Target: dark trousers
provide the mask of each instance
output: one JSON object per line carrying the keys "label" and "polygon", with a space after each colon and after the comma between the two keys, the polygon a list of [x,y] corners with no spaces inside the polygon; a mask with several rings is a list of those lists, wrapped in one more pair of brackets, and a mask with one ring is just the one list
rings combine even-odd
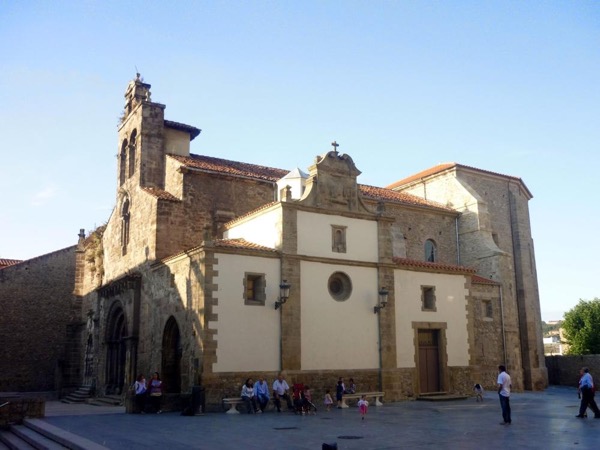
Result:
{"label": "dark trousers", "polygon": [[269,400],[268,396],[259,394],[257,397],[257,400],[260,410],[264,412],[265,409],[269,401]]}
{"label": "dark trousers", "polygon": [[145,412],[146,406],[146,399],[147,395],[145,391],[144,393],[135,395],[135,402],[138,414],[139,413]]}
{"label": "dark trousers", "polygon": [[579,412],[579,415],[582,416],[585,414],[588,407],[593,411],[596,417],[600,417],[600,411],[595,401],[594,397],[595,395],[592,389],[588,388],[581,388],[581,400]]}
{"label": "dark trousers", "polygon": [[293,409],[293,405],[290,397],[289,394],[285,393],[281,396],[276,393],[274,393],[274,402],[276,406],[278,411],[281,411],[281,398],[285,399],[287,403],[288,409]]}
{"label": "dark trousers", "polygon": [[247,412],[250,414],[256,412],[257,410],[256,402],[254,397],[243,396],[241,397],[244,402],[246,406]]}
{"label": "dark trousers", "polygon": [[504,423],[511,423],[511,411],[509,397],[504,396],[499,394],[500,404],[501,406]]}

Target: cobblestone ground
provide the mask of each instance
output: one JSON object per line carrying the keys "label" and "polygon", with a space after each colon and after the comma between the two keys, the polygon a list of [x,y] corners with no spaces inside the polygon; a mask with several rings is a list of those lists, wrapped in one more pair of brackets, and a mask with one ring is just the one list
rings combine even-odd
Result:
{"label": "cobblestone ground", "polygon": [[381,407],[370,407],[366,420],[362,421],[357,408],[329,411],[319,410],[316,415],[299,416],[289,413],[270,412],[259,415],[210,413],[201,416],[187,417],[174,413],[131,415],[122,413],[122,408],[104,409],[100,407],[81,407],[76,411],[76,405],[47,405],[48,422],[112,449],[143,450],[154,449],[321,449],[323,443],[337,443],[339,449],[581,449],[600,449],[600,419],[594,420],[590,410],[588,419],[576,419],[579,403],[575,388],[552,387],[543,392],[512,393],[511,402],[513,423],[509,426],[500,425],[501,413],[497,393],[487,392],[484,402],[478,403],[473,399],[446,402],[410,402],[388,403]]}

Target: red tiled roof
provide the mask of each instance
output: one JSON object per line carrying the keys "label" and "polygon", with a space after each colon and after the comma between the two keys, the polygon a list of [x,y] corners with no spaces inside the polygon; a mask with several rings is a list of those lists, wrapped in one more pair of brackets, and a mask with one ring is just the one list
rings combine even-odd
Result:
{"label": "red tiled roof", "polygon": [[500,283],[490,279],[482,277],[478,275],[472,275],[472,283],[479,284],[495,285],[499,285]]}
{"label": "red tiled roof", "polygon": [[214,246],[217,247],[226,248],[249,249],[265,251],[273,252],[277,252],[277,250],[247,241],[242,238],[237,238],[235,239],[220,239],[214,241]]}
{"label": "red tiled roof", "polygon": [[0,258],[0,269],[6,267],[17,264],[23,262],[23,260],[5,259]]}
{"label": "red tiled roof", "polygon": [[189,168],[196,169],[212,173],[225,174],[275,182],[285,176],[290,171],[275,168],[240,162],[200,155],[190,154],[189,157],[174,155],[169,155]]}
{"label": "red tiled roof", "polygon": [[262,210],[264,210],[278,203],[280,203],[276,201],[272,202],[270,202],[263,205],[242,215],[228,221],[225,225],[226,226],[237,222]]}
{"label": "red tiled roof", "polygon": [[142,190],[145,191],[156,198],[169,201],[173,201],[177,202],[180,201],[179,199],[166,191],[163,190],[158,188],[150,187],[142,187]]}
{"label": "red tiled roof", "polygon": [[405,258],[393,257],[393,262],[400,266],[417,268],[421,269],[425,269],[429,271],[438,271],[460,273],[470,273],[474,274],[476,271],[476,269],[464,266],[436,263],[429,262],[409,259]]}
{"label": "red tiled roof", "polygon": [[187,132],[190,134],[190,141],[192,140],[200,134],[201,130],[195,127],[185,124],[168,120],[164,120],[164,125],[165,127]]}
{"label": "red tiled roof", "polygon": [[430,168],[408,177],[391,184],[386,187],[389,189],[393,189],[411,183],[411,182],[437,174],[452,168],[461,168],[502,177],[512,179],[520,182],[530,195],[531,195],[521,178],[509,175],[502,174],[469,166],[456,163],[443,163]]}
{"label": "red tiled roof", "polygon": [[390,189],[364,185],[358,185],[359,190],[363,197],[378,200],[388,201],[411,205],[432,207],[455,212],[455,210],[434,201],[429,201],[417,196],[401,192],[394,191]]}
{"label": "red tiled roof", "polygon": [[425,170],[413,175],[398,181],[387,186],[388,189],[393,189],[399,186],[404,185],[416,180],[427,177],[431,175],[439,173],[448,169],[456,166],[456,163],[444,163]]}

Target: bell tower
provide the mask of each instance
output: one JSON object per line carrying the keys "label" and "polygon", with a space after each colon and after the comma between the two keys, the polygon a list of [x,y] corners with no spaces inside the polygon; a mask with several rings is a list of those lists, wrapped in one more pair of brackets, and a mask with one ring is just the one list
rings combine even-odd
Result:
{"label": "bell tower", "polygon": [[118,130],[119,138],[118,169],[118,192],[130,190],[134,185],[148,187],[164,188],[164,113],[165,105],[151,102],[151,85],[144,82],[138,72],[135,79],[129,82],[125,92],[125,104]]}

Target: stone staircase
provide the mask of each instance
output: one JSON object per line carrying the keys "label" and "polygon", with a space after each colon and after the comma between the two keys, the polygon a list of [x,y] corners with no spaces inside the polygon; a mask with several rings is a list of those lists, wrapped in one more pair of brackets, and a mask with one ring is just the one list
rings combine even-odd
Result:
{"label": "stone staircase", "polygon": [[82,386],[74,392],[61,399],[61,402],[70,404],[75,403],[83,403],[90,399],[93,387],[89,386]]}
{"label": "stone staircase", "polygon": [[431,393],[424,393],[417,396],[415,400],[422,401],[428,401],[435,402],[444,401],[463,400],[469,397],[465,395],[456,394],[452,394],[447,392],[433,392]]}
{"label": "stone staircase", "polygon": [[54,426],[40,419],[24,419],[23,425],[10,425],[9,430],[0,430],[0,449],[23,450],[29,450],[33,449],[42,450],[62,450],[66,449],[81,450],[108,450],[107,448],[94,442]]}

